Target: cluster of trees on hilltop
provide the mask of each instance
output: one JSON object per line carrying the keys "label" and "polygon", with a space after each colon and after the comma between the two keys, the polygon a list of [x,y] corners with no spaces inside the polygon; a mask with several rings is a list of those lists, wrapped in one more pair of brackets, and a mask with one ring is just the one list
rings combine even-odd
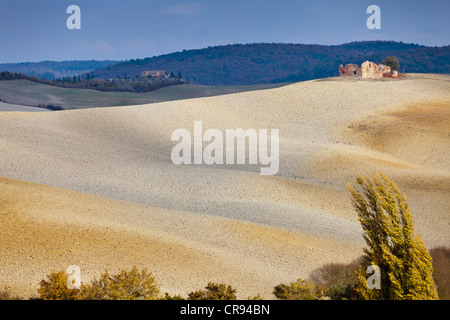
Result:
{"label": "cluster of trees on hilltop", "polygon": [[67,88],[92,89],[94,90],[105,91],[134,92],[138,93],[154,91],[154,90],[173,85],[177,85],[187,83],[185,80],[172,74],[169,78],[165,79],[155,78],[140,78],[138,77],[130,78],[125,75],[123,78],[107,79],[96,79],[88,73],[83,78],[80,76],[66,77],[49,80],[44,78],[42,79],[34,76],[30,77],[21,73],[13,73],[6,71],[2,71],[0,74],[0,80],[14,80],[23,79],[50,85]]}
{"label": "cluster of trees on hilltop", "polygon": [[3,71],[1,72],[0,73],[0,80],[15,80],[24,79],[28,79],[30,78],[26,75],[21,73],[14,73],[7,71]]}
{"label": "cluster of trees on hilltop", "polygon": [[429,47],[390,41],[368,41],[364,42],[355,42],[336,46],[293,44],[240,44],[211,47],[197,50],[186,50],[156,57],[141,59],[134,59],[92,71],[97,78],[108,78],[125,73],[131,76],[139,75],[142,70],[174,70],[182,73],[187,81],[198,84],[207,85],[241,85],[301,81],[326,77],[337,76],[339,64],[355,63],[360,64],[366,60],[380,63],[386,56],[396,56],[401,64],[400,72],[435,73],[450,73],[450,46],[438,47]]}

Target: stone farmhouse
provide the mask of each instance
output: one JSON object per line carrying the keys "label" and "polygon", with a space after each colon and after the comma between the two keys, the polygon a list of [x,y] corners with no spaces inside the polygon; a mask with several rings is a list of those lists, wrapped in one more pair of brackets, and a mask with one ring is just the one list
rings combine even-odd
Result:
{"label": "stone farmhouse", "polygon": [[339,76],[358,76],[362,78],[380,78],[385,77],[396,78],[400,78],[405,75],[399,73],[395,70],[391,70],[390,67],[383,64],[378,65],[374,63],[369,61],[365,61],[360,67],[356,64],[347,64],[344,68],[343,64],[339,66]]}
{"label": "stone farmhouse", "polygon": [[141,78],[151,77],[152,78],[167,79],[170,77],[170,73],[163,70],[147,70],[141,72]]}

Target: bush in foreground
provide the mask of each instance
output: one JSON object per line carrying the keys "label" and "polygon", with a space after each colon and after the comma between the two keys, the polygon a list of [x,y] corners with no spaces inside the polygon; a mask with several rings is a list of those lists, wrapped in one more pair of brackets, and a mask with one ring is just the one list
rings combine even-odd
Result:
{"label": "bush in foreground", "polygon": [[160,297],[159,300],[185,300],[182,296],[178,294],[172,295],[170,295],[170,294],[166,292],[164,295],[165,296]]}
{"label": "bush in foreground", "polygon": [[41,298],[45,300],[149,300],[158,298],[159,288],[153,275],[145,269],[140,271],[134,266],[130,271],[122,270],[117,274],[111,276],[107,270],[102,274],[98,280],[96,279],[87,284],[83,284],[80,289],[69,289],[67,285],[68,275],[63,271],[57,272],[53,271],[47,276],[48,280],[41,280],[38,292]]}
{"label": "bush in foreground", "polygon": [[327,264],[311,272],[309,279],[316,284],[328,288],[327,294],[332,300],[355,299],[359,299],[356,288],[358,281],[356,272],[360,263],[359,259],[347,264],[341,263],[333,263]]}
{"label": "bush in foreground", "polygon": [[[230,285],[214,283],[213,282],[209,282],[206,287],[205,286],[206,291],[202,290],[195,291],[188,294],[188,300],[237,300],[236,294],[237,290]],[[248,297],[247,300],[263,300],[260,294],[256,294],[258,295],[252,297]],[[167,294],[166,294],[171,300],[175,300]],[[182,298],[179,296],[175,296],[175,298]]]}
{"label": "bush in foreground", "polygon": [[47,279],[45,279],[40,282],[40,286],[38,290],[38,293],[41,299],[46,300],[74,300],[78,297],[80,290],[74,289],[69,289],[67,285],[68,275],[63,271],[55,272],[57,271],[52,271],[48,276],[47,274]]}
{"label": "bush in foreground", "polygon": [[[80,289],[69,289],[67,284],[68,276],[66,272],[62,271],[57,272],[53,271],[47,276],[47,279],[41,281],[38,291],[40,298],[44,300],[184,300],[185,298],[178,294],[174,295],[167,293],[163,295],[159,295],[160,291],[159,286],[152,274],[145,269],[140,271],[134,266],[130,271],[122,270],[117,274],[111,275],[107,270],[102,274],[99,279],[94,279],[90,283],[82,284]],[[207,290],[200,290],[189,293],[187,299],[190,300],[237,300],[236,293],[236,289],[229,285],[209,282],[205,288]],[[248,300],[263,300],[259,294],[253,297],[248,297]]]}
{"label": "bush in foreground", "polygon": [[293,282],[289,285],[284,284],[280,284],[275,287],[273,292],[276,297],[283,300],[326,300],[330,299],[327,295],[327,288],[299,278],[296,282]]}
{"label": "bush in foreground", "polygon": [[157,299],[160,290],[153,275],[145,269],[140,271],[134,266],[130,271],[122,270],[117,275],[110,275],[106,270],[97,281],[97,279],[88,284],[81,286],[79,298],[87,300],[150,300]]}
{"label": "bush in foreground", "polygon": [[205,286],[206,291],[200,290],[189,293],[188,300],[237,300],[236,293],[236,289],[229,285],[213,283],[214,282],[209,282],[206,287]]}

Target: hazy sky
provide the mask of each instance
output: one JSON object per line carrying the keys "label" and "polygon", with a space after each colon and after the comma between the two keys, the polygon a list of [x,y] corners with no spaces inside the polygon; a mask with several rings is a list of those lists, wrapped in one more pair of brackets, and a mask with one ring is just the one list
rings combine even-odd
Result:
{"label": "hazy sky", "polygon": [[[67,60],[108,59],[119,60],[148,57],[188,49],[197,49],[216,45],[263,42],[321,44],[340,44],[353,41],[370,40],[393,40],[432,46],[450,45],[450,0],[389,0],[242,0],[196,0],[190,1],[162,0],[69,0],[0,0],[0,63],[51,60]],[[381,30],[369,30],[365,24],[369,16],[366,12],[367,7],[373,4],[381,7]],[[69,30],[65,24],[70,15],[66,13],[67,7],[73,4],[81,8],[81,30]]]}

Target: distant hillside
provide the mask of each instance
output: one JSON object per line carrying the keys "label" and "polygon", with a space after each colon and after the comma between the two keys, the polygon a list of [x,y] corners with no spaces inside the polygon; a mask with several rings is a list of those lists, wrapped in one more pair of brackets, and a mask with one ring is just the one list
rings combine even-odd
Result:
{"label": "distant hillside", "polygon": [[63,61],[59,62],[55,61],[30,62],[18,63],[8,63],[0,64],[0,71],[7,71],[15,73],[21,73],[31,77],[31,76],[35,76],[39,78],[44,78],[51,80],[58,78],[77,76],[118,62],[119,61],[114,61],[104,60],[106,61],[91,60],[85,61],[73,60],[71,61]]}
{"label": "distant hillside", "polygon": [[50,80],[46,79],[40,79],[34,76],[30,77],[21,73],[12,73],[8,71],[0,71],[0,81],[27,80],[53,86],[65,88],[88,89],[109,92],[133,92],[140,93],[153,91],[164,87],[183,84],[187,83],[182,79],[170,76],[163,78],[146,77],[117,79],[92,79],[88,73],[86,79],[82,78],[79,76],[67,77]]}
{"label": "distant hillside", "polygon": [[134,59],[98,69],[93,72],[96,77],[105,78],[115,78],[125,74],[130,77],[138,76],[142,70],[164,70],[182,74],[183,78],[192,83],[206,85],[241,85],[301,81],[325,77],[338,76],[338,64],[359,63],[369,60],[379,63],[387,56],[397,56],[401,65],[400,72],[419,73],[450,73],[450,46],[438,47],[429,47],[390,41],[364,41],[334,46],[295,44],[242,44],[211,47],[195,50],[187,50],[145,59]]}
{"label": "distant hillside", "polygon": [[261,90],[280,87],[286,84],[269,84],[245,86],[202,86],[190,84],[171,86],[145,93],[123,92],[103,92],[95,90],[84,89],[64,88],[21,79],[17,80],[0,81],[0,103],[21,105],[46,107],[53,110],[64,109],[72,109],[134,105],[154,103],[168,101],[221,95],[249,91]]}

